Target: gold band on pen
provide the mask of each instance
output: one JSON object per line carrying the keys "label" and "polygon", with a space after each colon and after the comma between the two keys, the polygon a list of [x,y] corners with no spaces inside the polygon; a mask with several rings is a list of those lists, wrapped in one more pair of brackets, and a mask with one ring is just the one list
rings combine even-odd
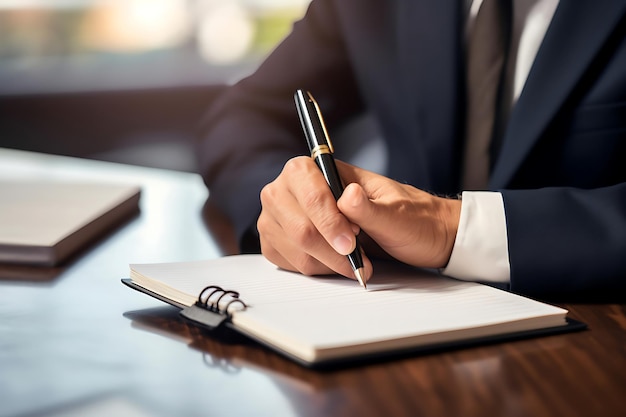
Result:
{"label": "gold band on pen", "polygon": [[311,150],[311,158],[314,159],[318,156],[322,154],[332,154],[332,152],[328,145],[317,145],[316,147]]}
{"label": "gold band on pen", "polygon": [[334,148],[332,143],[329,137],[328,133],[324,120],[322,116],[321,111],[317,102],[312,96],[309,91],[307,93],[308,95],[310,100],[313,104],[315,108],[317,117],[322,128],[324,136],[328,145],[331,154],[334,153]]}

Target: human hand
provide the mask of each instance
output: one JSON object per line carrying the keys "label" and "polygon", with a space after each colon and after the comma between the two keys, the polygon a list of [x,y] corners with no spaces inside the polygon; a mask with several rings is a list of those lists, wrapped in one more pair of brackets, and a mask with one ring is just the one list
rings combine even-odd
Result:
{"label": "human hand", "polygon": [[378,174],[337,161],[338,169],[344,181],[348,184],[337,204],[340,211],[349,221],[357,225],[388,255],[403,262],[417,267],[440,268],[447,265],[453,248],[459,223],[461,204],[461,200],[439,197],[409,185],[400,183]]}
{"label": "human hand", "polygon": [[[265,186],[261,192],[262,210],[257,223],[262,252],[267,259],[283,269],[298,271],[307,275],[329,274],[335,272],[354,279],[354,274],[346,256],[356,248],[356,234],[360,233],[358,226],[351,224],[339,210],[329,187],[315,162],[310,157],[296,157],[286,163],[280,175],[271,183]],[[372,268],[370,260],[363,257],[365,278],[371,276]]]}
{"label": "human hand", "polygon": [[[460,213],[460,201],[441,198],[374,173],[337,161],[337,165],[342,178],[348,185],[339,201],[335,202],[331,192],[314,161],[307,157],[297,157],[287,162],[281,174],[261,192],[262,211],[257,224],[261,239],[261,251],[271,262],[284,269],[295,270],[308,275],[325,274],[335,272],[353,278],[353,273],[345,256],[353,250],[356,244],[355,234],[362,228],[383,250],[396,259],[412,265],[426,267],[441,267],[446,265],[453,246]],[[365,277],[369,278],[373,272],[370,260],[364,255]]]}

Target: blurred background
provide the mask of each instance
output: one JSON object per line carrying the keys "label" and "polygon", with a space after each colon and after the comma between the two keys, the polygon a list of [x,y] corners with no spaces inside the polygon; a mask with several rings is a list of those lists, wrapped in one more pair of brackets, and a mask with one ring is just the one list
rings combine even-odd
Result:
{"label": "blurred background", "polygon": [[191,145],[198,120],[220,88],[250,74],[290,30],[293,23],[304,14],[310,0],[0,0],[0,147],[20,149],[188,171],[196,169]]}

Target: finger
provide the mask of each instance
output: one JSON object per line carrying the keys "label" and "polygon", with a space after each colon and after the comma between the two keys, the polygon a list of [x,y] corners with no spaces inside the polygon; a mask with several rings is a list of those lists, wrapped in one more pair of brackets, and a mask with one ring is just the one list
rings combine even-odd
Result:
{"label": "finger", "polygon": [[[299,271],[307,275],[314,275],[322,273],[329,273],[329,269],[345,276],[351,276],[351,271],[349,263],[345,255],[340,254],[332,247],[328,243],[322,236],[314,224],[306,217],[299,217],[291,219],[286,225],[284,234],[289,240],[289,244],[284,247],[282,252]],[[325,265],[325,268],[321,268],[320,265]]]}
{"label": "finger", "polygon": [[338,202],[338,207],[349,220],[357,224],[388,253],[399,260],[413,265],[427,267],[442,267],[447,263],[453,246],[460,215],[460,206],[459,201],[437,197],[413,187],[401,184],[381,176],[368,180],[369,189],[377,190],[378,196],[373,196],[359,184],[353,183],[348,186]]}
{"label": "finger", "polygon": [[350,221],[362,226],[367,225],[370,230],[369,224],[375,227],[376,220],[380,220],[379,215],[380,215],[378,206],[369,199],[365,191],[361,185],[356,183],[351,183],[346,188],[342,196],[338,202],[338,206],[343,214],[350,219]]}
{"label": "finger", "polygon": [[[311,256],[301,251],[297,251],[294,246],[289,243],[285,245],[277,243],[275,239],[266,239],[263,234],[261,237],[261,252],[267,259],[281,269],[298,272],[307,275],[324,275],[334,273],[332,270]],[[277,248],[283,248],[280,250]]]}
{"label": "finger", "polygon": [[[287,270],[296,271],[296,268],[283,256],[278,248],[285,245],[280,242],[285,239],[282,236],[282,229],[273,217],[267,205],[263,204],[262,209],[257,221],[257,228],[259,235],[261,253],[271,262],[280,268]],[[267,200],[267,186],[261,191],[261,201]]]}
{"label": "finger", "polygon": [[[310,162],[300,160],[301,164],[290,164],[276,180],[262,189],[261,194],[262,211],[257,224],[260,235],[263,254],[271,261],[284,269],[295,270],[308,275],[327,274],[333,271],[351,277],[351,271],[347,259],[330,246],[317,229],[297,199],[297,194],[301,192],[302,185],[317,181],[317,177],[321,176],[315,164],[311,167],[306,167]],[[321,185],[323,190],[330,192],[322,176]],[[331,194],[332,210],[338,212],[335,201]],[[342,220],[351,231],[351,224],[341,215]]]}
{"label": "finger", "polygon": [[[306,216],[318,232],[333,249],[333,250],[342,255],[346,255],[352,252],[356,246],[356,240],[352,225],[339,210],[336,202],[322,174],[316,164],[309,158],[294,158],[285,165],[285,175],[300,179],[297,184],[293,183],[294,187],[292,191]],[[305,227],[308,225],[299,225]]]}
{"label": "finger", "polygon": [[364,232],[378,244],[383,246],[385,250],[393,248],[399,244],[405,244],[408,236],[413,236],[410,218],[408,225],[406,217],[408,208],[390,204],[382,198],[378,199],[372,198],[360,184],[352,183],[346,187],[342,196],[338,202],[338,206],[344,215],[352,222],[359,225]]}
{"label": "finger", "polygon": [[351,183],[358,183],[364,188],[368,196],[378,195],[377,190],[385,184],[380,180],[386,178],[374,172],[357,167],[339,160],[336,160],[337,167],[341,177],[346,187]]}
{"label": "finger", "polygon": [[[289,190],[288,184],[280,177],[263,188],[260,195],[262,209],[257,222],[257,228],[260,237],[261,251],[266,258],[276,265],[284,269],[306,273],[320,273],[324,270],[320,268],[314,269],[308,265],[312,262],[306,259],[308,249],[295,243],[293,239],[296,233],[292,228],[298,228],[297,222],[307,222],[306,217],[298,203]],[[306,240],[307,245],[311,245],[315,239],[325,242],[319,233],[318,236],[308,236]]]}
{"label": "finger", "polygon": [[[320,185],[323,177],[312,161],[293,161],[289,168],[297,170],[299,168],[295,162],[302,162],[308,168],[313,169],[312,177],[308,183],[314,183],[313,187],[300,187],[293,192],[312,224],[301,224],[294,228],[296,232],[293,236],[297,239],[305,239],[297,243],[301,246],[308,248],[307,253],[319,260],[336,272],[351,278],[356,278],[354,271],[348,267],[349,263],[346,257],[356,249],[357,244],[356,235],[360,232],[360,228],[357,224],[348,221],[339,209],[330,189],[326,184]],[[372,276],[373,267],[367,256],[363,256],[365,280]],[[326,244],[316,245],[320,242],[315,240],[307,245],[308,235],[318,233],[323,236]],[[306,230],[310,226],[314,226],[315,230]],[[330,247],[334,253],[328,252]]]}
{"label": "finger", "polygon": [[[349,270],[346,265],[338,270],[330,268],[315,257],[319,255],[314,252],[314,256],[303,250],[292,238],[293,234],[284,232],[277,224],[272,227],[268,227],[267,222],[267,216],[259,216],[259,223],[261,250],[264,256],[274,264],[283,269],[299,272],[306,275],[323,275],[337,273],[348,276]],[[338,262],[342,265],[342,256],[337,254],[320,236],[320,241],[324,243],[328,250],[329,256],[335,257],[339,257]],[[277,233],[268,233],[267,229],[279,232]],[[264,230],[267,232],[260,232]]]}

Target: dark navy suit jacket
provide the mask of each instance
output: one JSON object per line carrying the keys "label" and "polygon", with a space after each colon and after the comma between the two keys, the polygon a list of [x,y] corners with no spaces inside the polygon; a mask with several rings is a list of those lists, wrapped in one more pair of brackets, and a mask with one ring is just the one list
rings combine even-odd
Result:
{"label": "dark navy suit jacket", "polygon": [[[460,2],[433,0],[314,0],[304,18],[295,24],[292,32],[253,75],[232,86],[211,106],[200,145],[202,173],[214,200],[231,216],[240,235],[255,222],[259,212],[259,190],[276,177],[287,158],[307,152],[293,102],[293,92],[299,88],[310,89],[322,107],[329,130],[366,111],[376,118],[388,147],[388,176],[436,193],[449,194],[460,192],[460,163],[463,152],[464,101],[462,29],[465,22]],[[578,0],[560,1],[523,90],[509,118],[490,174],[489,189],[503,192],[506,216],[511,270],[511,290],[534,296],[568,298],[601,294],[626,295],[626,0]]]}

